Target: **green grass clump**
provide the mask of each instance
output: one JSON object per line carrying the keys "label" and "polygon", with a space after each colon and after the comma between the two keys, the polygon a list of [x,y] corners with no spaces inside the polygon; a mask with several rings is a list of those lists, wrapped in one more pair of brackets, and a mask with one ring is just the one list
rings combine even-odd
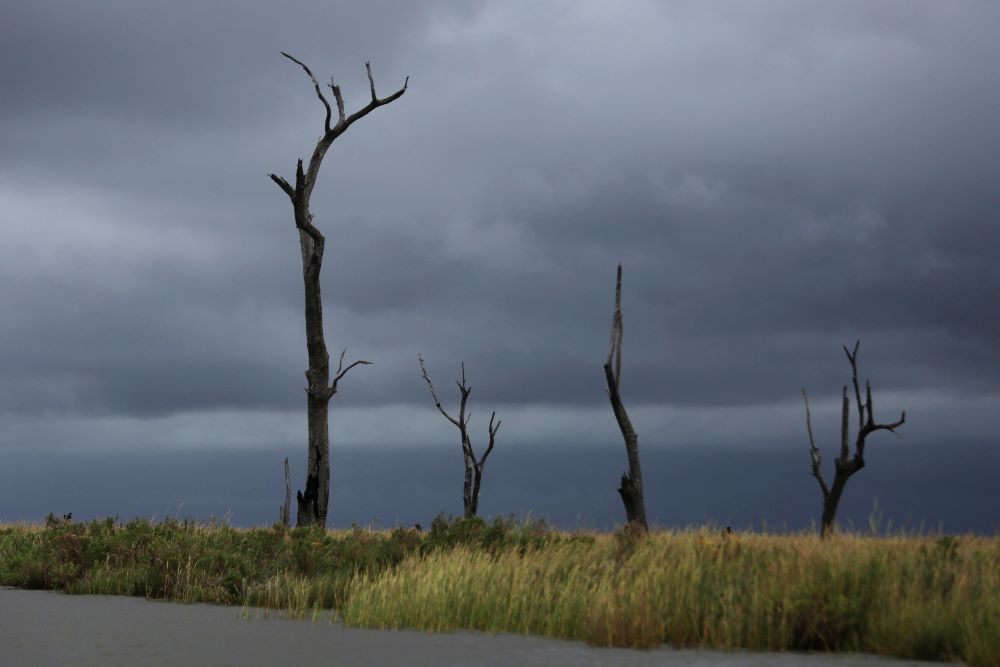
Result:
{"label": "green grass clump", "polygon": [[539,523],[518,524],[509,520],[448,520],[438,517],[426,533],[409,530],[242,529],[172,520],[154,524],[140,519],[123,524],[110,520],[76,524],[51,518],[44,527],[0,526],[0,585],[57,589],[72,593],[109,593],[276,609],[294,617],[315,617],[320,609],[336,609],[347,624],[357,626],[522,633],[581,640],[600,646],[652,647],[660,646],[787,651],[859,651],[913,659],[962,660],[971,665],[1000,665],[1000,538],[838,535],[823,542],[813,535],[722,534],[705,529],[654,533],[645,537],[623,530],[613,535],[556,532]]}
{"label": "green grass clump", "polygon": [[70,593],[120,594],[187,602],[259,606],[284,609],[300,617],[307,608],[331,608],[341,605],[347,585],[356,574],[380,572],[398,563],[422,543],[414,531],[399,530],[383,534],[359,529],[331,533],[320,529],[242,529],[170,519],[155,524],[140,518],[121,525],[110,519],[78,524],[50,518],[44,528],[16,526],[0,527],[0,585],[61,590]]}

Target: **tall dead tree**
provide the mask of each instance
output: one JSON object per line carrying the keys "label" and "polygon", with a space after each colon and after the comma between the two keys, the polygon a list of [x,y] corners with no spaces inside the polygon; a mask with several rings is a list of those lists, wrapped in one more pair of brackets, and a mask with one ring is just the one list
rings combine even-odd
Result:
{"label": "tall dead tree", "polygon": [[872,393],[870,381],[866,380],[866,397],[863,403],[858,378],[857,356],[860,344],[859,339],[851,352],[845,345],[844,350],[852,369],[852,381],[858,412],[858,430],[855,441],[853,457],[849,449],[849,420],[850,404],[847,385],[843,386],[842,399],[840,455],[835,462],[835,476],[832,486],[828,485],[823,476],[821,467],[822,461],[821,453],[815,443],[811,422],[811,417],[808,399],[805,389],[801,389],[805,404],[807,428],[810,444],[812,474],[817,480],[822,493],[823,505],[820,533],[823,538],[832,533],[837,510],[844,488],[849,478],[865,466],[864,454],[866,439],[871,433],[880,430],[885,430],[895,433],[895,429],[905,423],[906,413],[902,412],[900,420],[890,424],[879,424],[874,421]]}
{"label": "tall dead tree", "polygon": [[456,382],[460,392],[460,403],[458,417],[452,417],[442,406],[425,366],[423,358],[418,353],[418,358],[422,375],[428,386],[436,406],[443,416],[459,429],[464,457],[465,472],[463,490],[464,518],[473,517],[477,515],[483,469],[487,458],[494,448],[496,434],[502,424],[499,419],[494,426],[495,410],[491,415],[488,427],[488,445],[482,456],[478,460],[475,456],[468,431],[468,423],[471,413],[466,414],[466,404],[472,388],[466,384],[464,361],[461,365],[461,380]]}
{"label": "tall dead tree", "polygon": [[337,109],[337,120],[333,124],[333,111],[316,78],[306,65],[286,52],[283,56],[302,67],[311,80],[317,95],[325,110],[324,132],[317,141],[306,170],[301,159],[297,160],[295,185],[272,173],[270,177],[288,196],[292,205],[295,225],[298,229],[305,291],[305,317],[308,360],[307,381],[308,461],[305,491],[297,491],[297,526],[326,525],[329,497],[329,440],[328,407],[339,381],[352,368],[367,361],[356,361],[344,367],[344,352],[340,356],[340,362],[331,383],[329,357],[324,337],[320,277],[326,238],[313,224],[310,202],[322,162],[332,143],[354,123],[378,107],[389,104],[404,94],[408,84],[408,76],[402,88],[386,98],[378,98],[370,65],[366,63],[371,100],[367,105],[347,116],[340,87],[332,82],[328,84],[333,94]]}
{"label": "tall dead tree", "polygon": [[619,263],[617,270],[614,311],[610,339],[610,347],[604,366],[608,394],[614,414],[625,442],[629,466],[629,471],[622,474],[620,485],[618,490],[624,505],[628,524],[644,531],[648,531],[644,499],[643,485],[636,433],[628,416],[620,395],[621,357],[623,330],[621,302],[622,267]]}

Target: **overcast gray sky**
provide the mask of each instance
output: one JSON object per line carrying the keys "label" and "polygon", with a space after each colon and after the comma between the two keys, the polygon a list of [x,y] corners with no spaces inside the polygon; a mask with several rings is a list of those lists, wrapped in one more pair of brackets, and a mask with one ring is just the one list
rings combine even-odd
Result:
{"label": "overcast gray sky", "polygon": [[870,448],[906,448],[940,458],[949,444],[979,443],[978,468],[1000,466],[995,444],[1000,412],[1000,275],[994,265],[1000,246],[1000,5],[996,2],[423,2],[38,2],[4,3],[0,16],[0,449],[41,462],[65,450],[111,459],[121,452],[184,458],[185,452],[264,450],[293,457],[296,481],[305,473],[304,334],[298,243],[287,198],[266,176],[272,171],[290,178],[321,132],[323,110],[302,70],[278,54],[287,50],[342,86],[349,112],[367,102],[366,59],[384,96],[411,78],[406,95],[359,122],[332,145],[313,198],[315,222],[328,238],[323,278],[328,344],[376,364],[351,371],[332,405],[332,446],[362,448],[457,446],[455,429],[435,412],[415,360],[421,351],[445,403],[455,400],[452,383],[464,359],[472,390],[473,429],[483,431],[494,408],[503,420],[495,458],[509,448],[561,446],[622,448],[602,384],[617,262],[624,263],[624,396],[645,448],[771,448],[807,464],[800,386],[811,392],[818,435],[833,459],[837,396],[850,371],[840,346],[861,338],[861,373],[873,380],[877,419],[890,422],[907,409],[901,440],[877,433]]}

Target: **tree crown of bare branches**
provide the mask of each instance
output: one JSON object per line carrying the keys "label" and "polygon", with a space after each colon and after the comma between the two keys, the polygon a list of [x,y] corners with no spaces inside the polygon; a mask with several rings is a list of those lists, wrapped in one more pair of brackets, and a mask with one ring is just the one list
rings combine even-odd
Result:
{"label": "tree crown of bare branches", "polygon": [[[852,381],[858,414],[858,429],[853,457],[851,456],[849,442],[849,419],[850,403],[847,384],[843,386],[842,397],[840,455],[837,459],[838,473],[849,476],[864,466],[864,454],[866,439],[871,433],[880,430],[887,430],[898,436],[896,429],[905,423],[906,412],[902,411],[900,419],[895,422],[885,424],[875,423],[871,383],[866,379],[866,395],[863,403],[862,400],[858,375],[858,355],[860,340],[856,340],[853,350],[843,346],[844,351],[852,368]],[[811,415],[807,392],[803,387],[801,391],[804,398],[813,476],[816,478],[825,500],[830,494],[830,489],[822,474],[822,455],[816,444],[811,423]]]}
{"label": "tree crown of bare branches", "polygon": [[481,469],[495,445],[495,437],[503,420],[497,420],[494,425],[496,413],[492,412],[488,428],[489,439],[487,448],[477,461],[471,448],[471,440],[468,434],[468,422],[471,417],[471,412],[466,413],[466,407],[471,388],[466,381],[464,362],[461,362],[461,378],[455,382],[460,392],[460,400],[458,418],[454,417],[447,412],[442,404],[426,369],[425,361],[418,352],[418,359],[422,376],[428,386],[433,399],[438,410],[445,418],[459,429],[462,436],[463,450],[473,461],[477,467]]}
{"label": "tree crown of bare branches", "polygon": [[[323,158],[330,145],[355,122],[379,107],[389,104],[403,95],[407,91],[409,76],[405,78],[404,85],[388,97],[378,99],[370,62],[365,63],[371,97],[369,103],[354,113],[346,115],[344,101],[340,87],[331,80],[328,85],[333,93],[338,113],[337,122],[331,126],[332,108],[315,76],[308,66],[300,60],[285,52],[281,52],[283,56],[300,66],[310,78],[317,96],[325,110],[324,133],[317,142],[309,162],[308,169],[304,171],[301,158],[297,161],[295,186],[290,185],[286,179],[275,174],[269,174],[270,178],[290,197],[294,207],[307,206],[318,175]],[[316,241],[322,240],[322,235],[311,223],[311,215],[296,216],[296,225]]]}

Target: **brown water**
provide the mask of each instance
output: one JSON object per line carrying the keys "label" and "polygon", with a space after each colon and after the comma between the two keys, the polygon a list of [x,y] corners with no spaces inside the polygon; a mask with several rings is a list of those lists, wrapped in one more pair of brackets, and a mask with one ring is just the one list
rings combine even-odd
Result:
{"label": "brown water", "polygon": [[104,596],[69,596],[57,593],[0,588],[0,667],[182,667],[272,667],[315,664],[333,667],[376,666],[450,667],[619,666],[630,667],[671,665],[694,667],[791,667],[801,665],[820,667],[892,667],[934,664],[882,659],[870,656],[733,653],[660,649],[645,651],[594,648],[580,643],[511,635],[491,635],[467,632],[430,634],[420,632],[351,629],[330,621],[325,613],[317,622],[281,619],[273,615],[266,619],[251,611],[246,621],[240,608],[166,603],[133,598]]}

